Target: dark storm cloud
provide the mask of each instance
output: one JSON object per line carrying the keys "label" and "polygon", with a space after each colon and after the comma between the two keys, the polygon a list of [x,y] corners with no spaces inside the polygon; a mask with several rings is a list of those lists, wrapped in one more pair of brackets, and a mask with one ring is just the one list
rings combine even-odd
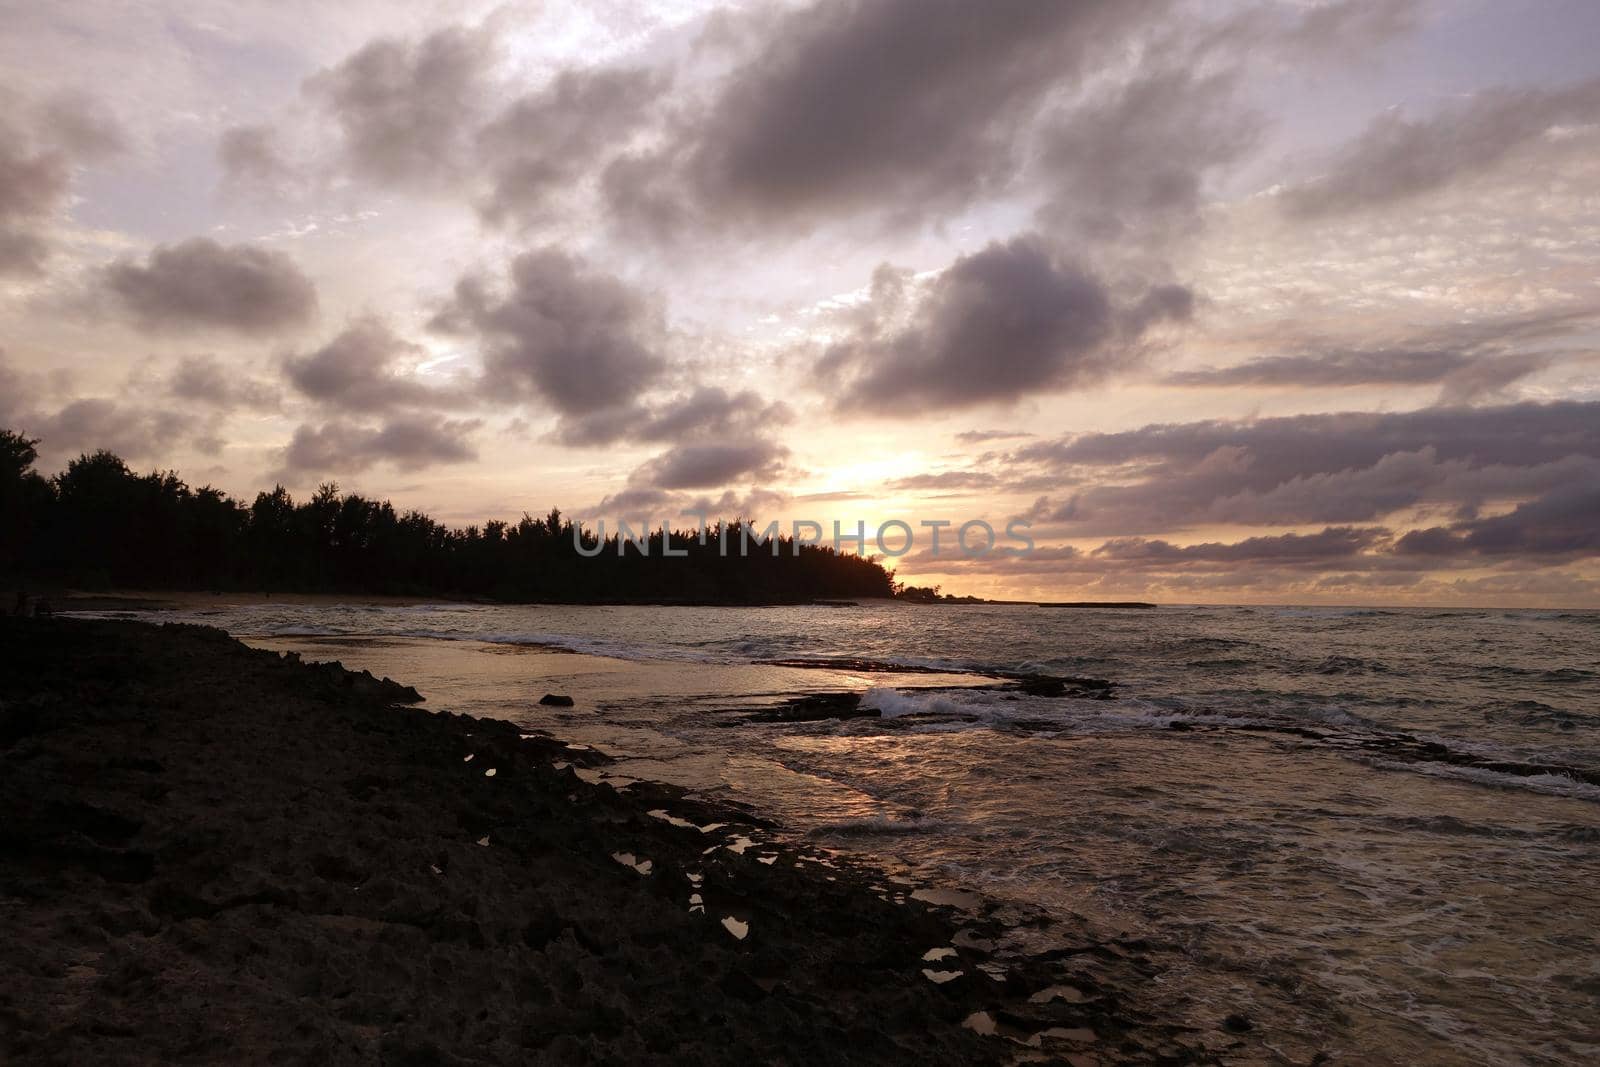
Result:
{"label": "dark storm cloud", "polygon": [[1459,522],[1450,526],[1413,530],[1400,539],[1395,549],[1399,554],[1419,557],[1500,556],[1569,558],[1600,556],[1600,476],[1581,483],[1563,484],[1505,514]]}
{"label": "dark storm cloud", "polygon": [[843,408],[904,415],[990,403],[1010,403],[1025,397],[1093,383],[1122,362],[1147,328],[1160,320],[1187,318],[1192,300],[1187,290],[1173,285],[1149,290],[1129,308],[1118,310],[1106,285],[1077,266],[1060,261],[1036,237],[1022,236],[959,259],[934,281],[901,328],[891,324],[906,296],[881,270],[875,281],[874,306],[853,337],[830,346],[817,365],[818,376]]}
{"label": "dark storm cloud", "polygon": [[108,156],[124,147],[124,137],[114,117],[100,104],[83,96],[60,96],[33,104],[0,89],[0,276],[39,274],[51,250],[51,222],[66,206],[74,166]]}
{"label": "dark storm cloud", "polygon": [[509,290],[493,293],[481,279],[468,278],[459,283],[453,300],[433,321],[440,331],[476,334],[483,340],[485,372],[482,387],[486,396],[505,400],[538,397],[564,416],[579,417],[629,405],[662,374],[665,364],[656,351],[663,333],[660,313],[654,303],[619,279],[592,269],[575,257],[550,247],[518,256],[511,265]]}
{"label": "dark storm cloud", "polygon": [[864,209],[914,219],[954,208],[1007,182],[1017,163],[1018,134],[1050,91],[1077,79],[1091,57],[1116,47],[1132,28],[1170,8],[1164,0],[1001,0],[977,6],[962,0],[825,0],[773,19],[755,53],[724,82],[706,111],[685,123],[662,151],[616,167],[606,181],[613,203],[622,213],[660,218],[676,210],[675,195],[710,217],[791,226]]}
{"label": "dark storm cloud", "polygon": [[373,428],[344,422],[330,422],[317,427],[301,425],[283,452],[283,471],[292,474],[334,474],[365,470],[382,461],[406,471],[437,465],[469,461],[478,457],[469,435],[482,424],[476,420],[448,421],[434,416],[401,415]]}
{"label": "dark storm cloud", "polygon": [[104,270],[103,283],[141,328],[157,333],[213,328],[258,335],[270,334],[307,323],[318,307],[315,288],[289,257],[279,252],[247,244],[224,246],[208,238],[194,238],[178,244],[157,246],[143,264],[123,258]]}
{"label": "dark storm cloud", "polygon": [[616,154],[667,88],[668,78],[659,72],[641,69],[563,70],[548,86],[519,98],[476,135],[476,149],[491,178],[492,190],[478,205],[483,218],[492,223],[537,221],[548,216],[557,197],[590,172],[599,159]]}
{"label": "dark storm cloud", "polygon": [[276,390],[243,374],[237,367],[225,364],[214,356],[202,355],[184,358],[167,379],[167,391],[171,396],[221,410],[243,407],[257,411],[276,410],[281,398]]}
{"label": "dark storm cloud", "polygon": [[1411,120],[1396,112],[1383,115],[1335,157],[1325,175],[1286,191],[1283,202],[1289,213],[1301,217],[1318,217],[1398,203],[1492,168],[1560,123],[1591,124],[1600,119],[1600,78],[1557,89],[1497,89],[1480,92],[1467,101],[1424,119]]}
{"label": "dark storm cloud", "polygon": [[399,366],[406,360],[414,361],[425,351],[418,345],[401,339],[382,321],[368,317],[352,325],[320,349],[301,357],[291,357],[285,361],[285,373],[301,394],[334,408],[362,412],[383,412],[402,407],[442,405],[460,401],[461,397],[405,376]]}
{"label": "dark storm cloud", "polygon": [[469,168],[472,135],[481,118],[488,86],[487,77],[496,57],[490,31],[450,26],[415,42],[390,37],[372,41],[337,65],[306,80],[306,92],[325,105],[341,128],[344,157],[355,174],[378,182],[401,186],[427,187],[453,183]]}
{"label": "dark storm cloud", "polygon": [[794,415],[783,402],[769,402],[751,389],[731,394],[719,387],[709,386],[653,407],[637,404],[604,409],[584,416],[563,419],[554,436],[562,443],[577,446],[594,446],[625,439],[648,442],[679,442],[712,437],[746,436],[790,422]]}

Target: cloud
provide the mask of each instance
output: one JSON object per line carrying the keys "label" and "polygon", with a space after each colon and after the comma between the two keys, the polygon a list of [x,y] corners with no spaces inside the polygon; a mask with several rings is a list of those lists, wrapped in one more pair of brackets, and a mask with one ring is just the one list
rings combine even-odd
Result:
{"label": "cloud", "polygon": [[222,172],[222,185],[225,190],[262,194],[282,195],[299,183],[300,177],[295,168],[284,157],[277,131],[267,124],[229,127],[219,137],[217,153]]}
{"label": "cloud", "polygon": [[[155,398],[146,403],[132,381],[118,397],[83,396],[62,398],[67,378],[13,369],[0,349],[0,428],[21,432],[40,441],[42,471],[53,469],[77,453],[107,449],[130,461],[170,462],[173,450],[189,444],[206,453],[218,452],[221,413],[228,405],[219,398],[184,397],[198,402],[186,409]],[[210,357],[195,357],[165,382],[164,395],[178,395],[173,384],[196,376],[183,374],[184,368],[198,367]],[[235,378],[235,387],[242,392],[252,384]]]}
{"label": "cloud", "polygon": [[104,270],[104,284],[141,329],[153,332],[176,332],[209,328],[253,335],[277,333],[310,322],[317,309],[317,295],[312,284],[289,257],[280,252],[244,244],[224,246],[208,238],[194,238],[178,244],[157,246],[142,265],[133,259],[121,259]]}
{"label": "cloud", "polygon": [[35,376],[14,368],[5,350],[0,347],[0,428],[22,431],[24,421],[29,417],[36,395]]}
{"label": "cloud", "polygon": [[291,383],[302,395],[334,408],[360,412],[383,412],[407,406],[431,406],[461,402],[462,397],[452,391],[427,385],[401,372],[402,365],[419,361],[426,353],[422,347],[398,337],[383,321],[369,317],[354,323],[321,348],[302,357],[291,357],[285,361],[285,371]]}
{"label": "cloud", "polygon": [[602,513],[625,516],[649,513],[667,518],[677,517],[680,512],[686,508],[687,498],[681,494],[654,487],[636,486],[605,496],[596,509]]}
{"label": "cloud", "polygon": [[74,168],[120,151],[125,141],[116,119],[98,102],[82,95],[65,95],[32,102],[0,90],[0,277],[39,275],[53,247],[52,224],[67,204]]}
{"label": "cloud", "polygon": [[509,291],[493,294],[481,279],[469,277],[458,284],[453,300],[435,317],[433,325],[440,331],[476,334],[485,345],[483,392],[498,399],[540,398],[565,417],[581,417],[632,403],[661,376],[666,364],[657,351],[664,334],[660,311],[651,301],[615,277],[592,269],[579,259],[552,247],[520,255],[511,263]]}
{"label": "cloud", "polygon": [[1184,56],[1169,60],[1186,66],[1163,68],[1146,59],[1147,72],[1051,116],[1040,136],[1035,165],[1049,195],[1040,212],[1042,225],[1096,241],[1127,242],[1136,237],[1143,251],[1198,228],[1205,175],[1240,158],[1257,143],[1261,120],[1234,105],[1237,72],[1201,75],[1189,66],[1194,57]]}
{"label": "cloud", "polygon": [[1379,528],[1359,528],[1344,526],[1327,528],[1315,534],[1291,533],[1252,537],[1233,543],[1211,542],[1178,546],[1167,541],[1138,538],[1120,538],[1107,541],[1091,553],[1095,559],[1127,565],[1151,565],[1167,567],[1194,564],[1202,565],[1259,563],[1324,565],[1331,560],[1342,560],[1368,550],[1389,538],[1389,531]]}
{"label": "cloud", "polygon": [[166,389],[171,396],[221,410],[231,410],[243,406],[257,411],[276,410],[281,399],[276,389],[243,375],[238,367],[225,364],[214,356],[201,355],[184,358],[167,378]]}
{"label": "cloud", "polygon": [[1520,149],[1560,123],[1592,124],[1600,118],[1600,78],[1555,89],[1492,89],[1421,120],[1410,120],[1396,110],[1377,118],[1362,134],[1336,154],[1324,175],[1287,190],[1283,195],[1284,208],[1294,217],[1316,218],[1400,203],[1494,168]]}
{"label": "cloud", "polygon": [[625,439],[646,442],[679,442],[716,437],[746,436],[790,422],[794,414],[783,402],[769,402],[751,389],[731,394],[718,386],[703,386],[690,393],[652,407],[636,404],[603,409],[584,416],[562,419],[554,438],[562,443],[575,446],[595,446]]}
{"label": "cloud", "polygon": [[1168,385],[1231,388],[1243,385],[1254,386],[1291,387],[1435,384],[1471,364],[1472,358],[1457,352],[1434,350],[1350,350],[1304,355],[1267,357],[1224,368],[1209,368],[1175,373],[1164,379]]}
{"label": "cloud", "polygon": [[374,40],[338,64],[306,80],[305,92],[326,107],[341,129],[344,160],[355,175],[381,184],[429,190],[454,185],[470,172],[472,137],[485,109],[489,87],[488,75],[496,59],[493,33],[487,28],[447,27],[415,42],[389,37]]}
{"label": "cloud", "polygon": [[1292,337],[1280,343],[1289,353],[1263,357],[1224,367],[1208,367],[1171,373],[1163,379],[1163,384],[1193,388],[1233,388],[1244,386],[1275,388],[1332,388],[1386,386],[1439,386],[1441,403],[1460,404],[1496,397],[1517,381],[1548,368],[1563,359],[1587,358],[1586,354],[1547,348],[1533,349],[1526,346],[1589,333],[1596,324],[1596,308],[1581,303],[1550,307],[1515,315],[1485,317],[1405,331],[1372,343],[1343,345],[1329,339]]}
{"label": "cloud", "polygon": [[1027,432],[991,429],[989,430],[976,430],[959,432],[956,436],[957,441],[964,444],[977,444],[1000,440],[1025,438],[1035,436]]}
{"label": "cloud", "polygon": [[907,491],[935,491],[969,489],[979,490],[993,488],[1004,484],[1001,476],[992,472],[957,470],[948,470],[914,475],[892,481],[885,487],[892,490]]}
{"label": "cloud", "polygon": [[[1257,585],[1281,590],[1300,586],[1310,578],[1331,571],[1341,572],[1346,584],[1362,583],[1364,575],[1389,575],[1416,570],[1390,553],[1394,535],[1386,528],[1337,526],[1310,533],[1293,532],[1249,537],[1238,540],[1177,544],[1168,540],[1137,537],[1112,538],[1087,551],[1071,544],[1042,544],[1023,554],[1005,545],[984,556],[968,556],[944,546],[936,557],[930,547],[906,557],[904,562],[919,572],[980,571],[993,575],[1027,575],[1066,578],[1078,586],[1090,582],[1101,587],[1130,589],[1166,587],[1168,591]],[[1409,578],[1368,578],[1364,584],[1410,584],[1419,580],[1414,572]]]}
{"label": "cloud", "polygon": [[789,453],[788,448],[768,440],[755,439],[743,442],[690,444],[675,448],[651,460],[636,471],[629,481],[636,486],[646,486],[662,490],[718,488],[746,478],[765,480],[778,476]]}
{"label": "cloud", "polygon": [[[543,85],[530,90],[501,67],[499,43],[511,14],[501,11],[479,26],[450,25],[420,37],[385,36],[372,40],[339,62],[305,79],[301,89],[316,108],[311,115],[287,116],[281,124],[235,126],[225,131],[217,144],[224,189],[282,196],[340,185],[347,179],[411,195],[439,195],[473,201],[483,222],[497,226],[529,227],[562,219],[595,184],[602,166],[628,149],[666,103],[672,77],[665,67],[573,66],[557,70]],[[285,132],[302,151],[293,162],[283,154]]]}
{"label": "cloud", "polygon": [[1107,286],[1077,266],[1058,260],[1038,238],[1027,234],[961,258],[939,275],[906,313],[906,290],[879,273],[867,319],[849,338],[831,345],[817,364],[817,375],[842,408],[908,416],[931,410],[1013,402],[1026,397],[1095,383],[1125,361],[1145,330],[1159,321],[1187,319],[1192,297],[1183,287],[1163,286],[1147,290],[1134,304],[1119,311]]}
{"label": "cloud", "polygon": [[290,476],[362,471],[383,461],[404,472],[432,466],[470,461],[478,457],[469,435],[482,425],[479,420],[447,421],[431,415],[400,415],[375,428],[343,422],[299,426],[282,455],[283,472]]}
{"label": "cloud", "polygon": [[1381,46],[1414,30],[1423,12],[1424,0],[1330,0],[1297,11],[1299,17],[1280,31],[1285,44],[1309,56],[1335,52],[1365,56]]}
{"label": "cloud", "polygon": [[128,146],[127,136],[118,118],[102,100],[81,92],[67,92],[45,99],[37,109],[37,121],[43,136],[77,161],[91,161],[105,159],[124,151]]}
{"label": "cloud", "polygon": [[1522,352],[1470,359],[1461,367],[1445,376],[1441,381],[1440,402],[1447,405],[1474,402],[1484,398],[1502,396],[1513,383],[1546,369],[1556,362],[1557,357],[1550,353],[1534,352]]}
{"label": "cloud", "polygon": [[1443,400],[1459,403],[1498,393],[1514,382],[1549,367],[1554,357],[1543,353],[1522,353],[1494,356],[1476,356],[1452,350],[1365,350],[1355,349],[1317,354],[1267,357],[1224,368],[1209,368],[1172,374],[1165,379],[1166,384],[1189,387],[1235,388],[1241,386],[1296,388],[1395,385],[1407,386],[1443,385]]}
{"label": "cloud", "polygon": [[1111,465],[1145,461],[1193,464],[1214,456],[1225,447],[1245,449],[1256,461],[1259,477],[1324,472],[1369,465],[1392,452],[1432,447],[1441,458],[1520,464],[1547,462],[1573,454],[1600,455],[1600,403],[1570,401],[1547,404],[1527,403],[1478,408],[1430,408],[1398,413],[1345,412],[1244,420],[1212,420],[1173,424],[1154,424],[1130,431],[1082,434],[1030,445],[1013,454],[1019,458],[1067,464]]}
{"label": "cloud", "polygon": [[660,72],[642,68],[562,71],[546,86],[515,101],[476,135],[476,150],[493,186],[478,206],[482,217],[492,223],[541,221],[547,219],[567,189],[585,176],[599,159],[618,154],[667,89],[668,79]]}
{"label": "cloud", "polygon": [[[1083,532],[1169,531],[1197,524],[1290,524],[1370,522],[1403,510],[1428,507],[1470,512],[1495,501],[1512,502],[1600,472],[1600,403],[1567,402],[1472,408],[1433,408],[1401,413],[1344,413],[1157,425],[1119,433],[1090,433],[1026,445],[1007,454],[997,466],[1011,490],[1046,493],[1026,517]],[[1062,487],[1072,487],[1065,499],[1054,498]]]}
{"label": "cloud", "polygon": [[1093,57],[1113,50],[1134,29],[1169,10],[1166,0],[1085,0],[1074,4],[997,0],[979,10],[963,0],[823,0],[770,20],[759,47],[725,79],[704,111],[685,120],[661,150],[620,163],[608,176],[607,188],[618,211],[660,222],[675,212],[710,224],[735,221],[790,229],[832,216],[868,211],[912,220],[950,211],[1005,184],[1017,166],[1020,134],[1050,91],[1075,82]]}
{"label": "cloud", "polygon": [[149,408],[104,398],[82,398],[70,401],[52,415],[35,419],[30,428],[51,454],[63,454],[107,449],[128,460],[163,459],[170,449],[197,432],[192,417],[168,408]]}
{"label": "cloud", "polygon": [[1587,481],[1557,486],[1533,500],[1524,502],[1506,514],[1462,521],[1447,527],[1432,527],[1408,532],[1396,545],[1397,554],[1426,557],[1482,556],[1532,558],[1554,556],[1564,559],[1600,556],[1600,475],[1592,474]]}

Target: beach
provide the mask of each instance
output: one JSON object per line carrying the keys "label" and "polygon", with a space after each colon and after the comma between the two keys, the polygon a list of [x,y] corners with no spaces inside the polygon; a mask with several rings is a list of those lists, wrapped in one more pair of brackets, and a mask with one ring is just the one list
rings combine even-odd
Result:
{"label": "beach", "polygon": [[[866,888],[880,900],[940,903],[943,917],[993,949],[920,980],[940,997],[975,995],[953,1018],[997,1030],[988,1040],[1009,1052],[1135,1061],[1170,1042],[1188,1058],[1280,1063],[1583,1063],[1596,1049],[1600,904],[1584,888],[1600,876],[1600,753],[1593,744],[1600,614],[1557,610],[1184,607],[1076,612],[1022,605],[928,605],[862,601],[851,607],[696,608],[258,599],[225,605],[202,596],[161,612],[110,605],[103,615],[218,626],[264,654],[334,662],[414,685],[429,707],[567,741],[571,775],[604,798],[638,798],[662,787],[771,825],[678,830],[714,858],[755,855],[762,872],[841,878],[833,867],[778,859],[790,851],[873,872]],[[1062,1012],[1061,987],[1097,1005],[1106,1018],[1078,1027],[1039,1014],[1034,997]],[[678,815],[664,802],[646,810],[703,827],[730,819]],[[608,850],[660,862],[652,848],[626,841]]]}
{"label": "beach", "polygon": [[1109,939],[1027,964],[994,965],[994,919],[933,904],[849,859],[789,842],[758,812],[663,785],[585,781],[606,757],[503,722],[420,710],[406,685],[239,644],[217,629],[111,621],[4,619],[0,624],[0,791],[9,816],[2,836],[6,982],[0,993],[0,1057],[16,1063],[323,1062],[987,1062],[1045,1053],[1076,1063],[1205,1059],[1249,1041],[1244,1032],[1193,1033],[1126,1009],[1110,975],[1139,976],[1141,946]]}

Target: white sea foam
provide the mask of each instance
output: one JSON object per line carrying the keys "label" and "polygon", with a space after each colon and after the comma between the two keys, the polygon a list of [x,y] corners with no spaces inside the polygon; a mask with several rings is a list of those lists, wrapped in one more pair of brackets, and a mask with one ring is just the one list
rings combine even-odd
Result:
{"label": "white sea foam", "polygon": [[878,708],[884,719],[893,719],[908,715],[929,714],[947,715],[984,714],[986,710],[985,706],[973,698],[958,698],[948,693],[917,693],[888,688],[871,688],[862,696],[862,706]]}

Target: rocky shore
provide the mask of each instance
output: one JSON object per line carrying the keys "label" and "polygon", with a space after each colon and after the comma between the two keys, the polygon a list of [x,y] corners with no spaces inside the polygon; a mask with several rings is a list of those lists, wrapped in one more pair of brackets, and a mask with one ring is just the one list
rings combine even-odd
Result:
{"label": "rocky shore", "polygon": [[1077,1064],[1210,1059],[1175,1029],[1128,1011],[1093,975],[1138,972],[1139,945],[1082,945],[1074,984],[1065,986],[1048,963],[984,969],[993,931],[976,918],[914,900],[873,873],[783,842],[753,813],[641,782],[621,791],[580,776],[604,756],[499,722],[415,709],[417,693],[389,680],[246,647],[214,629],[63,619],[0,619],[0,969],[0,1061],[19,1063],[289,1062],[438,1064],[536,1062],[1004,1063],[1022,1056]]}
{"label": "rocky shore", "polygon": [[959,1026],[969,1008],[920,977],[919,955],[951,934],[929,909],[890,904],[844,880],[834,882],[732,853],[703,857],[707,836],[648,813],[659,809],[698,827],[736,814],[703,812],[679,796],[626,796],[581,782],[574,771],[586,756],[508,725],[394,706],[417,695],[394,684],[248,649],[215,630],[64,620],[6,620],[0,647],[0,789],[6,982],[0,988],[0,1058],[13,1062],[456,1062],[817,1060],[970,1062],[995,1057],[993,1043]]}

